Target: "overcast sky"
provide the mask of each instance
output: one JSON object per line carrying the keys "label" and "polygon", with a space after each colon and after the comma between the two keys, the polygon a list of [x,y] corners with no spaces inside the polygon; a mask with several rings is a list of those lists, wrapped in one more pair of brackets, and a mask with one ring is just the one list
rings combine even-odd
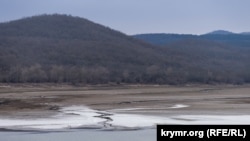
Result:
{"label": "overcast sky", "polygon": [[209,32],[213,30],[222,29],[237,32],[250,31],[250,0],[0,0],[0,22],[3,22],[30,16],[44,14],[51,14],[55,13],[64,14],[68,14],[75,16],[83,17],[130,35],[140,33],[168,33],[201,34]]}

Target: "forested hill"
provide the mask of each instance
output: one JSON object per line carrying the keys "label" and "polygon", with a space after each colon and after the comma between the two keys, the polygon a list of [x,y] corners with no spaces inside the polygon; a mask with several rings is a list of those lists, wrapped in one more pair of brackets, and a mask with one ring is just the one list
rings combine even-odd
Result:
{"label": "forested hill", "polygon": [[62,83],[84,83],[89,84],[112,83],[134,83],[167,84],[202,83],[229,83],[238,84],[250,82],[250,73],[249,52],[248,48],[244,47],[245,42],[239,42],[242,43],[241,48],[236,48],[223,42],[218,42],[219,38],[209,35],[208,38],[216,38],[216,40],[204,39],[198,39],[192,35],[187,35],[183,40],[181,34],[177,36],[167,44],[161,46],[153,45],[146,40],[143,41],[126,35],[120,32],[82,18],[64,15],[56,15],[41,15],[8,22],[0,24],[0,82],[7,83],[24,83],[28,82],[37,83],[47,82]]}
{"label": "forested hill", "polygon": [[63,15],[41,15],[0,24],[0,82],[66,82],[97,83],[120,82],[136,83],[142,81],[141,78],[142,72],[149,66],[156,64],[164,64],[164,59],[162,59],[162,55],[159,55],[160,50],[153,47],[153,46],[137,40],[122,33],[92,22],[82,18]]}
{"label": "forested hill", "polygon": [[181,69],[179,74],[183,76],[182,78],[187,78],[188,82],[200,82],[204,83],[217,82],[239,84],[246,83],[250,83],[250,61],[249,63],[250,55],[250,35],[246,33],[240,33],[238,34],[230,32],[224,31],[215,31],[210,33],[202,35],[163,34],[142,34],[134,35],[133,37],[160,47],[164,49],[166,53],[169,53],[169,57],[181,64]]}
{"label": "forested hill", "polygon": [[223,43],[229,45],[233,45],[237,47],[249,47],[250,49],[250,34],[247,32],[237,34],[232,32],[221,30],[217,30],[219,31],[214,31],[209,33],[200,35],[182,34],[171,34],[159,33],[142,34],[134,35],[133,37],[150,43],[156,45],[164,45],[162,46],[169,44],[183,40],[190,39],[194,39],[199,40],[203,39],[204,40],[209,40],[212,42],[216,41],[217,42]]}

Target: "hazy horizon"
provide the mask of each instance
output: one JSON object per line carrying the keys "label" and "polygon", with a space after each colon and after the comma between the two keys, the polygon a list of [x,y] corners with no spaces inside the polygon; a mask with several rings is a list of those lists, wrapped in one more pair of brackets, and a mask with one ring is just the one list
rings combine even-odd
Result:
{"label": "hazy horizon", "polygon": [[216,30],[225,30],[237,33],[246,32],[250,31],[250,19],[248,15],[250,11],[248,7],[250,5],[250,1],[246,0],[236,1],[238,0],[190,0],[189,1],[177,0],[173,1],[169,0],[154,0],[147,1],[139,0],[135,1],[129,0],[125,1],[117,0],[108,0],[104,1],[90,0],[74,0],[74,2],[69,0],[55,0],[51,1],[47,0],[40,1],[34,0],[27,0],[23,1],[15,0],[2,0],[0,3],[0,23],[5,22],[41,14],[66,14],[85,18],[97,23],[104,25],[116,30],[120,31],[129,35],[145,33],[167,33],[190,34],[204,34]]}

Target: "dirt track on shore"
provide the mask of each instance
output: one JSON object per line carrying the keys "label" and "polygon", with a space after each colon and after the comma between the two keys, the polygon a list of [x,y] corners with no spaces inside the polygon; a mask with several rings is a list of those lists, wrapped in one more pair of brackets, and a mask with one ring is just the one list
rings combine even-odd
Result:
{"label": "dirt track on shore", "polygon": [[[70,86],[36,85],[19,86],[13,85],[6,85],[2,84],[0,87],[0,117],[16,117],[20,118],[35,117],[47,117],[51,115],[57,114],[58,110],[61,107],[76,105],[84,105],[96,110],[109,111],[114,111],[118,113],[128,113],[148,115],[166,116],[177,115],[207,115],[205,114],[214,115],[250,115],[250,85],[238,86],[219,85],[215,86],[204,85],[182,86],[162,86],[144,85],[122,86],[99,86],[77,87]],[[169,108],[175,105],[187,105],[182,108]]]}

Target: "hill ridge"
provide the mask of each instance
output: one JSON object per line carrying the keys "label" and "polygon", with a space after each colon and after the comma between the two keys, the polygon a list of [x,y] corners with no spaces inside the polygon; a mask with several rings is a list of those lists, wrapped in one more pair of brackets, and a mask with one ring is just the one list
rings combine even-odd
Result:
{"label": "hill ridge", "polygon": [[128,36],[120,32],[82,18],[65,15],[41,15],[0,24],[0,82],[9,83],[41,83],[45,82],[64,83],[70,83],[74,84],[79,83],[89,84],[128,83],[136,84],[140,83],[147,84],[175,84],[198,83],[223,83],[238,84],[250,82],[249,48],[244,46],[248,46],[249,36],[240,36],[240,42],[231,39],[238,39],[236,35],[229,35],[225,43],[223,35],[204,35],[200,36],[194,35],[167,35],[169,43],[165,44],[165,36],[161,45],[157,45],[133,36]]}

